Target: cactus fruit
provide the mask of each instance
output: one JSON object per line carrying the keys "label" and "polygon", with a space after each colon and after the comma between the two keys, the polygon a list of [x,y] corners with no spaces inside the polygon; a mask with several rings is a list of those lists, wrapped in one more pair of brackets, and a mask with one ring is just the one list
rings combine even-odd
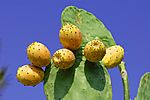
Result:
{"label": "cactus fruit", "polygon": [[77,50],[80,46],[82,42],[82,34],[79,29],[79,28],[72,24],[66,24],[60,29],[60,33],[59,36],[61,44],[65,47],[63,48],[67,48],[71,50]]}
{"label": "cactus fruit", "polygon": [[16,78],[17,76],[18,81],[26,86],[34,86],[41,82],[43,80],[44,76],[44,70],[43,72],[42,68],[36,67],[32,65],[25,65],[23,66],[18,68]]}
{"label": "cactus fruit", "polygon": [[43,44],[38,42],[33,42],[35,43],[30,44],[27,49],[27,52],[28,58],[31,62],[32,64],[38,67],[41,67],[46,66],[50,64],[50,52],[47,47]]}
{"label": "cactus fruit", "polygon": [[106,49],[104,44],[99,40],[95,39],[96,40],[93,40],[87,43],[84,49],[84,55],[88,61],[92,62],[96,62],[102,60],[102,59],[104,56],[106,52]]}
{"label": "cactus fruit", "polygon": [[103,59],[102,60],[102,61],[105,66],[105,67],[110,68],[112,68],[116,66],[121,63],[122,60],[124,56],[124,50],[121,46],[117,45],[110,47],[106,49],[106,53]]}
{"label": "cactus fruit", "polygon": [[73,53],[73,52],[68,49],[61,49],[57,50],[54,54],[52,58],[54,63],[58,68],[62,69],[66,69],[72,67],[75,61],[75,57]]}

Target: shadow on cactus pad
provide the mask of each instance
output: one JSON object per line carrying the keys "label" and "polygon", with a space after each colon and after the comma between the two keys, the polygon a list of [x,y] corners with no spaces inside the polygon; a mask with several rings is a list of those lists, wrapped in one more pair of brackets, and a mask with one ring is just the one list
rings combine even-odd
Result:
{"label": "shadow on cactus pad", "polygon": [[64,98],[64,97],[68,92],[71,87],[74,80],[75,70],[76,67],[78,67],[81,61],[81,59],[76,59],[75,64],[74,66],[70,68],[65,70],[59,69],[57,73],[54,85],[54,96],[55,100],[60,100],[58,99]]}
{"label": "shadow on cactus pad", "polygon": [[[92,89],[93,88],[97,90],[102,91],[104,89],[106,82],[105,75],[104,71],[102,67],[99,63],[94,63],[87,61],[86,60],[84,69],[86,78],[89,83]],[[100,84],[97,84],[98,83]]]}

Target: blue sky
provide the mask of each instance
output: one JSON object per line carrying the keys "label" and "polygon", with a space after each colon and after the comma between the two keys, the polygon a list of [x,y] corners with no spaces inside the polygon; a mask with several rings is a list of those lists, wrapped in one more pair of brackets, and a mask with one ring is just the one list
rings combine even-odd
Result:
{"label": "blue sky", "polygon": [[[62,10],[67,6],[72,5],[82,8],[92,13],[103,22],[106,26],[111,32],[116,42],[121,45],[125,48],[125,59],[127,67],[129,78],[131,96],[132,100],[136,95],[139,83],[140,77],[146,72],[150,72],[150,63],[149,59],[150,55],[149,51],[150,51],[149,41],[150,33],[149,35],[150,12],[149,14],[150,8],[150,0],[127,0],[123,1],[117,0],[82,0],[36,0],[0,0],[0,39],[2,43],[0,55],[0,66],[6,65],[8,66],[7,79],[9,83],[6,89],[1,94],[0,99],[3,100],[46,100],[43,90],[43,83],[42,83],[35,87],[25,87],[21,84],[17,82],[15,76],[18,66],[30,63],[27,59],[26,52],[26,47],[31,43],[35,41],[41,42],[47,45],[52,54],[58,49],[62,47],[60,43],[58,38],[59,30],[61,26],[60,19]],[[113,89],[113,100],[123,100],[123,95],[122,84],[120,74],[118,68],[113,69],[109,70],[111,76]]]}

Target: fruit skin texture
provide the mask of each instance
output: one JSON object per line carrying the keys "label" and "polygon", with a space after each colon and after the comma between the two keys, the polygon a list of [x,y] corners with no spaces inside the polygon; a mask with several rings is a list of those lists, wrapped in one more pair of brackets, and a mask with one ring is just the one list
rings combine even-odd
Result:
{"label": "fruit skin texture", "polygon": [[119,46],[120,45],[116,45],[111,47],[110,47],[106,49],[106,54],[102,60],[102,61],[104,64],[106,68],[112,68],[116,66],[121,63],[121,62],[124,57],[124,51],[123,47]]}
{"label": "fruit skin texture", "polygon": [[102,59],[104,56],[106,52],[106,50],[105,46],[100,40],[96,39],[94,40],[93,40],[87,43],[84,49],[84,55],[88,61],[92,62],[96,62],[102,60]]}
{"label": "fruit skin texture", "polygon": [[65,47],[63,48],[66,48],[72,50],[78,50],[76,49],[80,48],[82,41],[82,34],[79,29],[79,28],[72,24],[65,24],[60,30],[59,36],[61,44]]}
{"label": "fruit skin texture", "polygon": [[53,61],[56,66],[57,67],[61,69],[66,69],[72,67],[75,61],[75,57],[73,53],[73,52],[68,49],[60,49],[58,50],[54,53],[54,54],[52,58]]}
{"label": "fruit skin texture", "polygon": [[41,82],[43,80],[44,76],[44,70],[43,72],[42,68],[36,67],[32,65],[31,65],[27,64],[29,65],[25,65],[23,66],[18,68],[16,78],[17,76],[18,81],[26,86],[34,86]]}
{"label": "fruit skin texture", "polygon": [[35,43],[30,44],[27,49],[27,54],[28,58],[32,64],[38,67],[41,67],[46,66],[50,64],[50,56],[51,56],[50,52],[47,47],[43,44],[38,42],[33,42]]}

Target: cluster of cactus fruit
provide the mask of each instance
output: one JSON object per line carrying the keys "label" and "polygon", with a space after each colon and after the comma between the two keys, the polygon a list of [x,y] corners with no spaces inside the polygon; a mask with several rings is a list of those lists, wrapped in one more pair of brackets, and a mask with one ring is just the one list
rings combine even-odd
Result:
{"label": "cluster of cactus fruit", "polygon": [[[47,47],[43,44],[38,42],[33,42],[35,43],[30,44],[27,49],[27,54],[29,61],[30,59],[31,64],[25,65],[19,68],[18,67],[17,76],[18,81],[25,85],[26,86],[34,86],[41,82],[43,80],[44,76],[44,72],[42,68],[43,67],[49,65],[51,60],[51,56],[50,52]],[[60,33],[59,35],[60,41],[64,47],[63,49],[60,49],[55,52],[52,57],[53,62],[57,68],[58,67],[60,69],[67,69],[71,67],[72,67],[75,62],[75,56],[73,52],[73,50],[76,50],[80,48],[82,41],[82,34],[77,26],[73,25],[74,24],[67,23],[60,29]],[[122,60],[124,56],[124,49],[120,46],[116,45],[108,48],[106,48],[102,41],[98,39],[94,39],[94,40],[88,42],[85,47],[84,49],[84,53],[83,53],[86,59],[91,62],[97,62],[102,60],[102,61],[107,68],[111,68],[116,66],[121,63]]]}
{"label": "cluster of cactus fruit", "polygon": [[46,66],[50,64],[50,52],[46,46],[41,43],[37,42],[33,42],[35,43],[30,44],[27,49],[27,54],[29,61],[30,59],[31,64],[24,65],[18,68],[16,78],[17,76],[18,81],[25,85],[26,86],[34,86],[41,82],[43,80],[44,76],[44,72],[42,68],[42,67]]}

